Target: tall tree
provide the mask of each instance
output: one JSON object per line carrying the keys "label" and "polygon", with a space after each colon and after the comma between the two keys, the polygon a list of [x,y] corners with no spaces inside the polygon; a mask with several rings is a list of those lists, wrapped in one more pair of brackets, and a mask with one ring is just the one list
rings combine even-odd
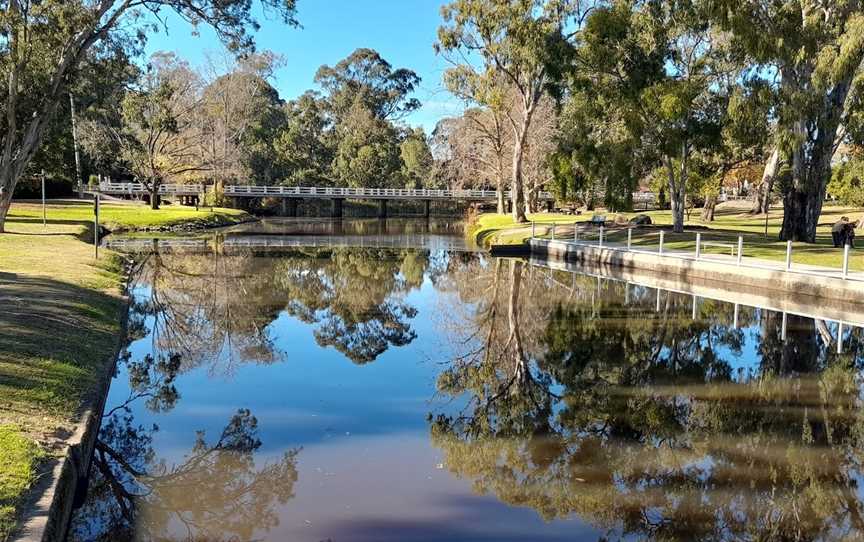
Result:
{"label": "tall tree", "polygon": [[[45,134],[61,104],[68,103],[68,88],[76,79],[78,70],[88,51],[99,43],[122,48],[140,45],[149,26],[140,24],[142,13],[150,13],[157,17],[162,8],[172,9],[181,17],[196,25],[209,25],[232,50],[250,50],[255,45],[249,31],[258,28],[253,15],[254,5],[251,0],[154,0],[145,2],[127,0],[4,0],[1,22],[4,38],[0,43],[0,68],[5,86],[0,108],[6,123],[0,143],[0,231],[2,232],[15,186],[42,143]],[[297,25],[295,0],[260,0],[259,4],[288,24]]]}
{"label": "tall tree", "polygon": [[436,51],[445,55],[455,65],[445,74],[445,82],[449,89],[479,104],[488,106],[504,94],[501,84],[514,88],[519,102],[519,108],[506,116],[513,134],[513,145],[511,175],[511,195],[513,203],[513,218],[518,222],[525,222],[523,167],[529,131],[537,108],[560,64],[560,56],[568,49],[564,46],[570,36],[568,29],[579,24],[574,18],[580,14],[580,2],[571,0],[457,0],[441,8],[445,24],[439,28]]}
{"label": "tall tree", "polygon": [[752,55],[761,70],[779,87],[780,103],[778,110],[778,141],[783,161],[789,165],[791,178],[783,193],[784,217],[780,235],[781,240],[815,241],[817,226],[831,173],[832,159],[844,133],[839,129],[852,116],[850,105],[856,102],[853,91],[855,79],[861,75],[864,58],[864,7],[859,0],[839,0],[828,2],[817,0],[714,0],[714,15],[721,25],[732,32],[735,43]]}

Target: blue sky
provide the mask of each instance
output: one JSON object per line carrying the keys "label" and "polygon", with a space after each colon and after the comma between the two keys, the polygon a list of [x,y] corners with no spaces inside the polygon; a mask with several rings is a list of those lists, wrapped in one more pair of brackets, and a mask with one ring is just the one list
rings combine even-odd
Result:
{"label": "blue sky", "polygon": [[[333,65],[357,48],[366,47],[375,49],[396,68],[403,67],[412,69],[421,76],[422,82],[415,96],[423,102],[423,108],[405,120],[410,124],[424,126],[429,133],[440,118],[457,114],[461,109],[461,103],[442,88],[441,77],[446,65],[443,59],[436,56],[432,48],[440,21],[440,7],[446,0],[298,0],[299,18],[303,28],[293,29],[259,16],[262,28],[256,35],[258,50],[271,50],[284,56],[286,63],[272,82],[284,99],[290,99],[313,87],[314,74],[322,64]],[[172,13],[167,19],[168,31],[151,35],[147,48],[148,54],[159,50],[172,51],[196,66],[204,65],[208,53],[217,53],[223,50],[219,41],[210,29],[201,27],[199,36],[194,35],[190,26]]]}

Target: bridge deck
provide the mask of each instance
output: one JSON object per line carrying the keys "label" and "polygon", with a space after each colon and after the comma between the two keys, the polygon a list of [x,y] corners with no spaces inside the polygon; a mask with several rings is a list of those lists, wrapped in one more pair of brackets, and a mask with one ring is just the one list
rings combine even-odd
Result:
{"label": "bridge deck", "polygon": [[[223,194],[228,197],[262,197],[312,199],[388,199],[492,201],[497,200],[497,190],[456,190],[377,188],[319,187],[252,186],[244,185],[225,186]],[[99,189],[102,193],[118,195],[145,195],[149,193],[144,183],[101,183]],[[200,195],[212,188],[199,184],[162,184],[159,188],[159,195]],[[549,201],[554,199],[551,193],[541,192],[538,196],[538,200]],[[504,192],[505,199],[510,199],[510,192]]]}

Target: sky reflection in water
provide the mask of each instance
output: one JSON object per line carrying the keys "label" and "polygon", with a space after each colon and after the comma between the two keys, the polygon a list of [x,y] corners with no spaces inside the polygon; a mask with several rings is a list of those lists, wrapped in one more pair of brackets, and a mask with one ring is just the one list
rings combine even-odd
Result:
{"label": "sky reflection in water", "polygon": [[860,410],[861,329],[845,329],[845,354],[836,355],[837,324],[789,315],[784,342],[781,314],[741,307],[738,329],[732,329],[733,305],[700,299],[694,321],[691,296],[662,293],[658,312],[655,290],[597,279],[468,252],[385,248],[304,248],[266,252],[155,253],[142,257],[128,360],[122,362],[111,390],[87,502],[75,517],[71,540],[462,540],[713,539],[853,539],[863,533],[859,467],[863,422]]}

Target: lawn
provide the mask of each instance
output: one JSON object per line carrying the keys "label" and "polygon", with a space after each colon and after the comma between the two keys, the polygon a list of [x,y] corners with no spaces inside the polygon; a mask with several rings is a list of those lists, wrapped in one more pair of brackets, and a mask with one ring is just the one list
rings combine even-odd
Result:
{"label": "lawn", "polygon": [[[702,222],[699,218],[699,209],[694,210],[686,225],[687,231],[683,234],[671,234],[671,215],[669,211],[651,211],[644,213],[650,216],[657,227],[634,229],[633,243],[637,246],[655,249],[659,247],[659,229],[665,229],[664,246],[670,250],[695,251],[695,232],[701,232],[704,241],[726,245],[735,245],[739,235],[744,237],[744,256],[780,261],[786,261],[786,242],[777,240],[782,220],[782,207],[773,207],[768,217],[768,232],[765,236],[765,215],[751,215],[739,204],[731,203],[718,207],[714,222]],[[826,206],[820,219],[816,244],[793,243],[793,263],[838,268],[842,266],[843,251],[832,246],[831,239],[831,225],[844,215],[856,220],[864,215],[864,209],[835,206]],[[488,246],[495,244],[521,244],[531,236],[531,225],[515,225],[509,215],[487,214],[479,217],[471,232],[481,245]],[[592,212],[577,216],[540,213],[529,216],[529,220],[536,222],[538,234],[546,233],[546,224],[556,223],[559,233],[568,231],[567,225],[590,220]],[[626,231],[610,229],[607,233],[607,240],[612,243],[626,243]],[[864,256],[859,252],[853,250],[850,266],[852,270],[864,270]],[[728,249],[721,246],[707,248],[707,252],[728,253]],[[599,212],[612,221],[617,214]],[[627,219],[641,213],[620,213]]]}
{"label": "lawn", "polygon": [[[245,211],[236,209],[201,207],[199,211],[192,207],[173,205],[163,205],[159,210],[152,210],[147,205],[131,203],[103,203],[100,207],[100,223],[111,231],[125,231],[184,225],[200,227],[233,225],[247,220],[251,217]],[[94,219],[92,202],[83,202],[63,200],[60,202],[49,202],[47,216],[48,221],[57,226],[68,225],[78,226],[91,224]],[[15,203],[10,212],[10,217],[21,223],[42,227],[42,207],[40,203]]]}
{"label": "lawn", "polygon": [[[41,204],[14,204],[6,223],[6,233],[0,235],[0,363],[0,541],[5,540],[14,526],[16,506],[43,465],[41,458],[62,452],[61,440],[77,423],[84,400],[109,368],[119,338],[121,317],[124,306],[121,296],[121,261],[117,255],[103,250],[96,260],[92,244],[80,241],[92,221],[92,204],[73,202],[48,204],[47,225],[42,225]],[[236,222],[248,216],[241,211],[217,209],[213,212],[171,206],[155,211],[140,205],[109,204],[102,207],[102,218],[109,228],[126,229],[185,223],[210,224],[217,220]]]}

